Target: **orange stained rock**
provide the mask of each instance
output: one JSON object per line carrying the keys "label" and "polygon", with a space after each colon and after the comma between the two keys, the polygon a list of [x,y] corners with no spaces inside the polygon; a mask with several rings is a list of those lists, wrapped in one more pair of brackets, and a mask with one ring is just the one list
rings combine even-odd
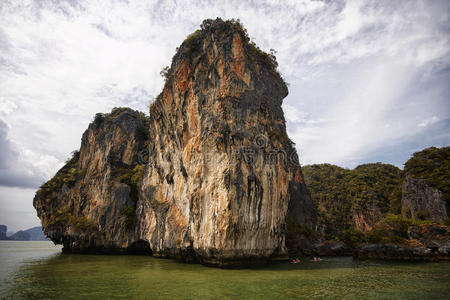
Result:
{"label": "orange stained rock", "polygon": [[241,80],[245,81],[244,77],[244,73],[245,59],[242,43],[242,39],[240,35],[241,34],[235,34],[233,38],[232,50],[233,56],[232,67],[233,65],[233,70],[238,76]]}
{"label": "orange stained rock", "polygon": [[176,77],[178,84],[178,88],[183,95],[187,88],[189,83],[188,78],[191,71],[190,65],[188,64],[186,60],[184,61],[183,61],[177,71]]}
{"label": "orange stained rock", "polygon": [[283,159],[278,159],[278,186],[280,190],[282,190],[286,187],[287,183],[287,180],[288,176],[286,176],[286,173],[284,167],[284,163]]}
{"label": "orange stained rock", "polygon": [[166,201],[165,200],[161,190],[161,188],[159,188],[156,193],[154,197],[154,199],[158,202],[162,203]]}
{"label": "orange stained rock", "polygon": [[165,87],[163,91],[163,97],[165,100],[165,102],[169,105],[167,106],[171,106],[172,102],[172,97],[167,87]]}
{"label": "orange stained rock", "polygon": [[302,178],[300,173],[300,169],[298,166],[296,169],[295,178],[295,182],[298,183],[302,183]]}
{"label": "orange stained rock", "polygon": [[191,134],[196,135],[196,134],[198,131],[197,106],[197,101],[195,101],[194,97],[191,96],[188,102],[189,102],[188,106],[189,122],[189,130]]}
{"label": "orange stained rock", "polygon": [[407,246],[410,247],[423,247],[424,245],[417,240],[413,239],[409,240],[407,240]]}
{"label": "orange stained rock", "polygon": [[192,138],[185,143],[185,148],[184,146],[183,152],[184,160],[186,161],[190,161],[192,157],[193,151],[194,142],[193,144],[192,140]]}
{"label": "orange stained rock", "polygon": [[188,222],[187,221],[185,217],[183,217],[182,213],[178,207],[179,206],[174,205],[172,207],[171,205],[168,215],[172,218],[173,218],[177,226],[178,226],[182,228],[187,227]]}
{"label": "orange stained rock", "polygon": [[224,55],[222,54],[218,61],[217,68],[217,70],[221,80],[220,81],[220,88],[219,95],[220,97],[224,97],[226,94],[226,85],[227,87],[226,81],[225,70]]}

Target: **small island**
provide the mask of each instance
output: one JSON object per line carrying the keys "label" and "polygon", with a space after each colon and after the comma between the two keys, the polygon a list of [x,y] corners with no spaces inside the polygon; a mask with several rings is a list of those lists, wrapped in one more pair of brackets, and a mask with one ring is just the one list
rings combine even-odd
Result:
{"label": "small island", "polygon": [[250,41],[247,32],[239,21],[217,19],[204,21],[200,29],[189,35],[177,50],[170,65],[161,72],[165,79],[164,89],[149,107],[149,116],[129,108],[115,108],[109,113],[97,113],[82,137],[81,146],[51,180],[43,184],[36,194],[34,204],[46,234],[53,242],[64,246],[63,251],[74,253],[138,253],[218,266],[245,265],[310,255],[353,255],[357,257],[402,260],[449,260],[449,148],[429,148],[415,154],[405,165],[405,170],[379,163],[362,165],[350,170],[327,164],[301,167],[294,147],[286,132],[286,122],[281,105],[289,90],[277,69],[275,53],[265,53]]}

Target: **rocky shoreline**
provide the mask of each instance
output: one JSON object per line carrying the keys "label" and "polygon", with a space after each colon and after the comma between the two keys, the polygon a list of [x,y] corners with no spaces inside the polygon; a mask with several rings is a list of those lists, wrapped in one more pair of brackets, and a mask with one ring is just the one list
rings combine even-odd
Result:
{"label": "rocky shoreline", "polygon": [[431,224],[429,225],[412,226],[408,228],[408,240],[403,245],[383,244],[370,244],[359,247],[354,251],[354,257],[361,258],[365,258],[402,261],[446,261],[450,260],[450,226]]}
{"label": "rocky shoreline", "polygon": [[368,259],[398,261],[450,261],[450,227],[445,225],[429,224],[409,227],[408,232],[408,239],[401,244],[383,243],[368,243],[355,246],[349,246],[342,242],[330,241],[314,244],[306,253],[315,256],[352,256],[356,259]]}

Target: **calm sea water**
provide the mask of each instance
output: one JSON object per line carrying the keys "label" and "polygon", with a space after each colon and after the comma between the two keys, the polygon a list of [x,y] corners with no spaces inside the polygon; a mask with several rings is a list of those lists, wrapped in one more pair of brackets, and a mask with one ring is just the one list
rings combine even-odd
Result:
{"label": "calm sea water", "polygon": [[250,269],[232,270],[207,267],[200,265],[179,263],[172,260],[141,256],[117,256],[61,254],[61,248],[49,242],[26,242],[0,241],[0,298],[13,299],[177,299],[309,299],[333,298],[343,299],[450,299],[450,263],[380,263],[364,261],[355,261],[350,258],[331,258],[317,263],[306,261],[296,265],[284,263]]}

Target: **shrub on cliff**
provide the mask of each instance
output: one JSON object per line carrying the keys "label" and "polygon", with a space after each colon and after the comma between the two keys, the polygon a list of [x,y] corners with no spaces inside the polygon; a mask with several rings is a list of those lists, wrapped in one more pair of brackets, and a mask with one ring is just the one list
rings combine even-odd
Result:
{"label": "shrub on cliff", "polygon": [[134,224],[135,209],[132,207],[127,206],[121,210],[122,219],[121,222],[121,226],[123,226],[127,228],[128,229],[132,228],[133,222]]}
{"label": "shrub on cliff", "polygon": [[201,32],[200,30],[196,30],[196,31],[192,33],[185,39],[184,43],[186,51],[189,54],[193,52],[199,44],[201,36]]}
{"label": "shrub on cliff", "polygon": [[112,174],[111,172],[112,179],[128,185],[130,188],[130,198],[137,201],[138,197],[138,188],[137,183],[142,179],[144,170],[144,165],[137,165],[133,166],[126,166],[121,168],[117,168],[113,169]]}
{"label": "shrub on cliff", "polygon": [[[408,226],[433,223],[429,219],[429,212],[424,210],[416,211],[415,220],[401,216],[402,202],[402,186],[405,174],[414,178],[421,178],[429,185],[441,191],[447,203],[447,211],[449,207],[450,181],[450,147],[438,148],[432,147],[415,153],[413,157],[406,162],[404,172],[392,165],[378,163],[361,165],[351,170],[328,164],[305,166],[303,170],[308,188],[318,209],[318,220],[326,239],[338,239],[350,244],[366,242],[377,243],[402,243],[407,236]],[[357,222],[361,222],[361,215],[366,218],[376,215],[376,218],[371,219],[372,225],[368,232],[362,233],[357,230]]]}
{"label": "shrub on cliff", "polygon": [[393,214],[388,214],[376,223],[371,231],[363,232],[358,231],[354,228],[344,230],[337,235],[337,239],[346,243],[346,244],[355,246],[364,243],[387,244],[398,244],[398,245],[406,243],[408,236],[408,227],[427,224],[431,224],[434,222],[416,220]]}
{"label": "shrub on cliff", "polygon": [[79,151],[73,151],[71,158],[67,160],[64,167],[59,171],[58,171],[54,177],[42,185],[37,192],[37,196],[41,199],[45,199],[45,201],[49,203],[53,200],[55,194],[60,191],[64,184],[70,188],[74,186],[76,182],[80,180],[85,174],[85,170],[78,169],[78,163],[80,154]]}
{"label": "shrub on cliff", "polygon": [[84,216],[73,216],[71,212],[70,208],[65,205],[61,205],[52,211],[48,221],[47,225],[50,229],[53,226],[62,226],[67,227],[69,226],[78,231],[92,231],[97,229],[97,224],[92,220]]}
{"label": "shrub on cliff", "polygon": [[450,147],[437,148],[435,147],[431,147],[415,153],[414,153],[412,158],[411,158],[406,162],[404,167],[405,173],[414,178],[419,178],[424,180],[430,186],[439,190],[443,193],[443,198],[447,203],[447,208],[450,203]]}
{"label": "shrub on cliff", "polygon": [[326,239],[335,237],[346,239],[355,227],[353,217],[354,212],[373,213],[377,213],[380,218],[384,214],[390,212],[399,212],[399,204],[401,201],[401,189],[402,171],[396,167],[388,164],[375,163],[361,165],[351,170],[328,164],[305,166],[303,169],[307,186],[318,209],[318,222],[322,225]]}
{"label": "shrub on cliff", "polygon": [[[182,53],[189,56],[196,51],[201,42],[202,39],[207,32],[211,30],[220,30],[225,33],[231,33],[236,32],[240,34],[244,44],[248,47],[248,52],[250,59],[262,61],[268,65],[271,71],[279,75],[277,70],[278,64],[275,55],[276,51],[270,48],[270,53],[268,53],[259,48],[250,38],[247,31],[239,19],[232,19],[224,21],[220,18],[214,19],[210,19],[204,20],[200,26],[200,30],[197,30],[188,36],[184,41],[179,49],[176,50],[182,49]],[[163,70],[161,73],[166,79],[170,77],[171,70],[169,68]]]}
{"label": "shrub on cliff", "polygon": [[105,114],[101,113],[97,113],[94,118],[93,123],[96,127],[100,127],[103,122],[104,122],[105,118]]}
{"label": "shrub on cliff", "polygon": [[128,110],[130,108],[122,107],[114,107],[111,112],[111,113],[104,115],[110,120],[112,120],[117,117],[122,113]]}

